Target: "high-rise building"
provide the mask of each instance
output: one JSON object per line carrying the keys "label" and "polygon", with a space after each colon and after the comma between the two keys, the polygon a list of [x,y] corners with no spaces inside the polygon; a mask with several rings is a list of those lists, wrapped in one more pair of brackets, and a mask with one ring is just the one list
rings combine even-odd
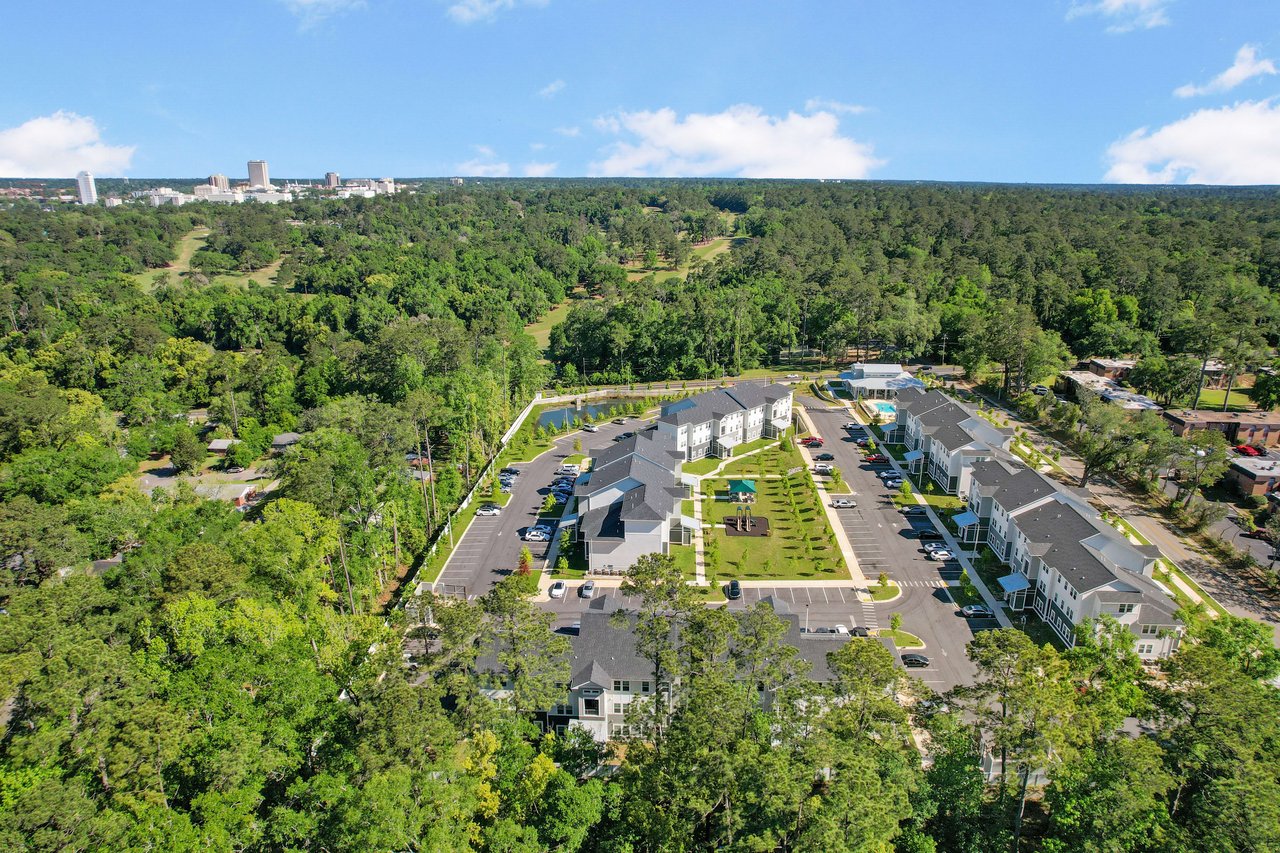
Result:
{"label": "high-rise building", "polygon": [[98,199],[96,188],[95,180],[92,174],[86,171],[80,171],[76,177],[78,188],[79,202],[83,205],[92,205],[97,203]]}
{"label": "high-rise building", "polygon": [[340,186],[340,178],[339,173],[331,171],[326,173],[325,178],[325,184],[327,188],[336,188]]}
{"label": "high-rise building", "polygon": [[224,174],[211,174],[208,179],[208,184],[221,191],[226,191],[230,190],[228,177]]}
{"label": "high-rise building", "polygon": [[249,182],[250,186],[254,186],[267,188],[271,186],[269,178],[268,165],[266,161],[262,160],[252,160],[248,162],[248,168]]}

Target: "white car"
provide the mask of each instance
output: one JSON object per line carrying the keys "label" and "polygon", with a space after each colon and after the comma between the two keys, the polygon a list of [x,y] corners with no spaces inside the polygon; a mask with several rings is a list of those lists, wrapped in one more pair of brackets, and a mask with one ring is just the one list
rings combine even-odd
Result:
{"label": "white car", "polygon": [[929,551],[926,555],[928,559],[941,562],[949,561],[955,558],[954,556],[949,550],[943,549]]}
{"label": "white car", "polygon": [[568,587],[564,581],[555,581],[550,587],[548,591],[551,598],[564,598]]}
{"label": "white car", "polygon": [[550,537],[549,533],[539,528],[530,528],[522,537],[524,541],[539,542],[544,542],[549,541]]}
{"label": "white car", "polygon": [[821,474],[831,474],[833,470],[833,465],[826,463],[818,463],[814,465],[814,473]]}
{"label": "white car", "polygon": [[830,505],[834,508],[855,508],[857,505],[853,499],[847,498],[833,498]]}
{"label": "white car", "polygon": [[599,431],[599,427],[594,424],[587,423],[582,426],[582,431],[590,433],[595,433]]}
{"label": "white car", "polygon": [[485,504],[478,508],[475,515],[482,517],[495,517],[501,515],[501,507],[495,504]]}

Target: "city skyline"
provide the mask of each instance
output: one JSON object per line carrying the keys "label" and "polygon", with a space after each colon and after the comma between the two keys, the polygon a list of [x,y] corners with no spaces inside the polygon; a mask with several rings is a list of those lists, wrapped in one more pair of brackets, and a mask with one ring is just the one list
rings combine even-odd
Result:
{"label": "city skyline", "polygon": [[[11,10],[7,21],[15,34],[49,31],[70,14],[96,35],[85,48],[48,63],[42,41],[19,38],[12,48],[11,95],[0,108],[0,177],[71,177],[83,169],[101,177],[202,175],[265,155],[282,175],[510,176],[765,177],[1073,183],[1280,183],[1280,22],[1263,0],[1217,5],[1167,0],[1060,0],[1043,4],[995,3],[981,10],[938,8],[924,21],[910,9],[812,2],[783,8],[713,2],[690,8],[660,2],[633,9],[573,0],[440,0],[243,0],[143,17],[74,0],[54,11],[38,5]],[[152,52],[127,49],[132,42],[179,47],[200,62],[161,68]],[[258,49],[218,52],[217,44],[247,44],[249,30]]]}

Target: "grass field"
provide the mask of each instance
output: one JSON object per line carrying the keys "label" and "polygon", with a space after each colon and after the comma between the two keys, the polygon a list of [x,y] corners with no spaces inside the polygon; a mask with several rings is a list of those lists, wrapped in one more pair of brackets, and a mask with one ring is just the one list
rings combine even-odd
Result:
{"label": "grass field", "polygon": [[[1200,393],[1199,408],[1205,409],[1222,410],[1226,390],[1204,389]],[[1233,390],[1230,395],[1230,401],[1228,405],[1228,411],[1244,411],[1256,408],[1251,399],[1245,394]],[[1190,405],[1190,399],[1186,403]]]}
{"label": "grass field", "polygon": [[549,336],[552,328],[564,320],[572,307],[585,299],[585,291],[575,291],[567,300],[554,307],[539,320],[526,326],[524,330],[535,339],[540,349],[545,349],[549,343]]}
{"label": "grass field", "polygon": [[708,580],[714,583],[734,577],[753,580],[824,579],[835,580],[847,573],[842,554],[832,541],[834,537],[824,512],[817,509],[814,491],[806,471],[784,479],[759,480],[752,514],[769,519],[770,536],[728,536],[722,522],[736,515],[737,504],[724,500],[715,500],[715,494],[727,495],[727,479],[716,478],[703,481],[704,490],[708,493],[703,506],[704,538]]}
{"label": "grass field", "polygon": [[[179,241],[174,262],[163,268],[147,270],[133,276],[139,285],[148,290],[154,289],[158,279],[166,275],[174,282],[191,274],[191,262],[195,252],[204,247],[210,232],[207,227],[199,227],[184,235]],[[247,286],[251,281],[265,287],[273,284],[283,261],[283,256],[270,265],[254,272],[235,275],[216,275],[211,279],[211,283],[235,286]]]}

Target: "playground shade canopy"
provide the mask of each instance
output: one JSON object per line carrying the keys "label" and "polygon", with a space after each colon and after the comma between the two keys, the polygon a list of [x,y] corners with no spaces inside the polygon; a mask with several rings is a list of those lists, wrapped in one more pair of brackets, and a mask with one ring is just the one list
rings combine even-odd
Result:
{"label": "playground shade canopy", "polygon": [[740,479],[732,479],[728,481],[728,490],[730,494],[754,494],[757,492],[756,485],[754,480]]}

